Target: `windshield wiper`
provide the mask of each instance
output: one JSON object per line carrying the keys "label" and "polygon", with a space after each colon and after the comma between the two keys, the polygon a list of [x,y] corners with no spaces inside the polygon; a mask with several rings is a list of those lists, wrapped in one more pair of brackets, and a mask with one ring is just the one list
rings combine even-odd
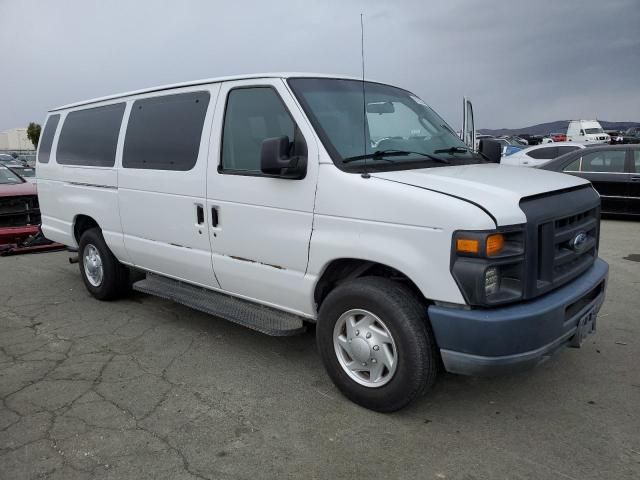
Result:
{"label": "windshield wiper", "polygon": [[471,148],[465,147],[458,146],[454,146],[444,149],[438,149],[432,152],[436,154],[441,153],[450,153],[448,154],[461,153],[472,152]]}
{"label": "windshield wiper", "polygon": [[447,164],[451,163],[447,160],[427,153],[420,152],[389,149],[387,150],[379,150],[370,154],[348,157],[343,159],[342,163],[348,163],[359,160],[371,159],[376,160],[388,160],[383,157],[419,155],[438,162]]}
{"label": "windshield wiper", "polygon": [[455,146],[445,149],[438,149],[433,152],[436,153],[447,153],[451,154],[460,153],[467,153],[465,152],[474,153],[480,155],[483,159],[491,163],[492,162],[486,155],[479,151],[475,151],[468,147]]}

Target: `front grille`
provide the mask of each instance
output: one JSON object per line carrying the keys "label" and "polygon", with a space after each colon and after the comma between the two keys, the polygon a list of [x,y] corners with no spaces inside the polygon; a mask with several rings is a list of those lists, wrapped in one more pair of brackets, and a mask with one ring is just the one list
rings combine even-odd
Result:
{"label": "front grille", "polygon": [[5,197],[0,197],[0,227],[17,227],[31,225],[39,225],[41,222],[40,212],[37,195],[29,195],[27,196]]}
{"label": "front grille", "polygon": [[[538,286],[543,288],[551,284],[560,284],[586,270],[594,261],[597,255],[598,227],[598,208],[592,208],[580,213],[555,219],[538,225]],[[575,238],[583,234],[587,237],[578,249],[573,244]]]}
{"label": "front grille", "polygon": [[[526,254],[524,298],[532,298],[541,295],[570,281],[588,269],[596,259],[598,250],[600,206],[599,197],[591,186],[573,188],[562,192],[554,192],[524,199],[519,204],[527,217],[526,236]],[[581,242],[575,242],[579,235]]]}

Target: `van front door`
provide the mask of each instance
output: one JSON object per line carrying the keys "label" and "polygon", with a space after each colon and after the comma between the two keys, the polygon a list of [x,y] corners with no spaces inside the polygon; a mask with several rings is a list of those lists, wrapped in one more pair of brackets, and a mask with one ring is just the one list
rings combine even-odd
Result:
{"label": "van front door", "polygon": [[185,88],[145,95],[130,101],[125,114],[128,119],[118,174],[119,207],[126,249],[134,266],[202,286],[219,288],[210,260],[209,221],[205,204],[207,157],[210,129],[219,89],[218,85]]}
{"label": "van front door", "polygon": [[[313,307],[305,277],[312,226],[318,164],[318,148],[311,128],[285,82],[280,79],[266,79],[226,82],[221,86],[219,105],[215,115],[209,158],[207,193],[207,213],[211,222],[211,241],[213,264],[222,288],[229,293],[298,313],[311,314]],[[287,136],[293,150],[306,151],[306,173],[303,179],[288,179],[265,175],[261,171],[260,164],[262,143],[265,139]]]}

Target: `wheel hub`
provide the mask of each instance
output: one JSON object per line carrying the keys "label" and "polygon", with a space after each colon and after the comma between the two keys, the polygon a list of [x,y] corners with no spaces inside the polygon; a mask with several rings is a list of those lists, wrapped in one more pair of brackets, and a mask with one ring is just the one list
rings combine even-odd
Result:
{"label": "wheel hub", "polygon": [[394,340],[390,331],[380,318],[368,311],[359,309],[354,309],[346,312],[340,316],[334,328],[334,346],[338,361],[345,372],[356,382],[367,387],[379,387],[389,382],[396,372],[398,355]]}
{"label": "wheel hub", "polygon": [[86,278],[92,286],[97,287],[102,283],[104,273],[102,261],[99,251],[93,244],[87,244],[84,250],[83,263]]}
{"label": "wheel hub", "polygon": [[370,360],[371,356],[371,349],[368,343],[365,339],[361,338],[357,338],[351,340],[351,347],[348,351],[354,359],[360,362],[366,362]]}

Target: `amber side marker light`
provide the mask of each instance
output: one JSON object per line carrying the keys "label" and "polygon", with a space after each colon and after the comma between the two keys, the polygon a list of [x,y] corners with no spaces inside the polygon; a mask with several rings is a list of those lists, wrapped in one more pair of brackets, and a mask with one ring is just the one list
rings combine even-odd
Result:
{"label": "amber side marker light", "polygon": [[493,256],[501,252],[504,247],[504,236],[501,234],[493,234],[488,236],[486,242],[486,252],[487,256]]}
{"label": "amber side marker light", "polygon": [[475,239],[456,239],[456,250],[459,252],[479,254],[479,241]]}

